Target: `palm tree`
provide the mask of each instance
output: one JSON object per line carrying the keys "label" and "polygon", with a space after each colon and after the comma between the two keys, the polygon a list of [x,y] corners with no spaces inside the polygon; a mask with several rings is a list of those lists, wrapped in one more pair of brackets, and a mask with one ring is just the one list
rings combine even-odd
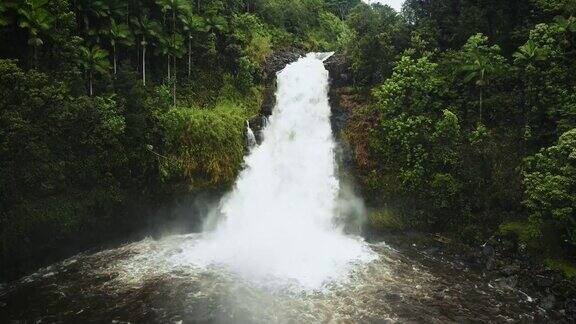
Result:
{"label": "palm tree", "polygon": [[156,53],[157,55],[166,56],[167,58],[167,80],[171,80],[171,61],[170,57],[171,49],[171,44],[172,38],[169,37],[163,33],[162,33],[157,36],[158,44],[158,45],[156,49]]}
{"label": "palm tree", "polygon": [[482,57],[477,57],[471,64],[463,65],[462,70],[467,73],[464,79],[464,83],[468,83],[471,81],[475,80],[475,84],[479,89],[479,118],[480,122],[482,121],[483,107],[483,92],[487,82],[486,77],[486,73],[490,66],[486,60],[483,60]]}
{"label": "palm tree", "polygon": [[80,57],[78,62],[88,77],[89,87],[89,95],[93,97],[93,77],[95,73],[107,74],[110,67],[108,59],[108,52],[102,49],[97,45],[90,48],[83,46],[80,47]]}
{"label": "palm tree", "polygon": [[[177,33],[176,29],[177,17],[182,14],[187,15],[191,15],[192,10],[189,4],[186,0],[157,0],[156,2],[160,7],[165,17],[169,10],[172,14],[172,20],[171,41],[172,45],[176,44]],[[172,50],[168,50],[168,79],[171,79],[170,67],[171,55]]]}
{"label": "palm tree", "polygon": [[77,3],[77,8],[82,15],[85,29],[86,36],[93,36],[98,34],[98,32],[91,29],[90,22],[90,15],[92,15],[99,19],[107,17],[110,15],[110,8],[106,2],[99,0],[79,0]]}
{"label": "palm tree", "polygon": [[500,49],[497,45],[490,47],[486,46],[487,41],[487,37],[481,34],[478,34],[471,37],[463,47],[465,60],[459,70],[465,74],[463,82],[468,83],[474,81],[475,86],[479,88],[479,123],[482,123],[483,117],[483,100],[484,90],[495,73],[504,68],[504,59],[499,54]]}
{"label": "palm tree", "polygon": [[19,25],[20,27],[28,30],[29,36],[28,44],[33,47],[33,57],[35,66],[37,69],[38,60],[37,53],[39,48],[43,43],[43,41],[38,34],[51,28],[55,18],[44,8],[47,4],[49,0],[26,0],[20,8],[18,8],[19,20]]}
{"label": "palm tree", "polygon": [[181,35],[177,34],[176,36],[172,38],[168,44],[169,51],[173,59],[174,78],[173,79],[173,105],[176,106],[176,85],[177,83],[176,60],[184,55],[183,44],[183,39]]}
{"label": "palm tree", "polygon": [[108,29],[112,49],[113,53],[113,66],[114,74],[118,73],[117,72],[117,45],[121,45],[120,44],[128,46],[132,45],[134,41],[133,36],[127,24],[117,24],[113,18],[110,25],[109,30]]}
{"label": "palm tree", "polygon": [[202,29],[204,25],[204,21],[202,17],[196,15],[190,14],[184,14],[179,17],[183,25],[184,31],[186,32],[187,38],[188,47],[187,51],[188,57],[188,78],[190,78],[191,74],[192,49],[192,33],[196,30]]}
{"label": "palm tree", "polygon": [[132,23],[136,31],[136,33],[141,35],[142,55],[142,76],[143,84],[146,85],[146,51],[148,43],[152,38],[157,38],[159,35],[160,26],[156,22],[151,20],[145,12],[139,19],[133,18]]}

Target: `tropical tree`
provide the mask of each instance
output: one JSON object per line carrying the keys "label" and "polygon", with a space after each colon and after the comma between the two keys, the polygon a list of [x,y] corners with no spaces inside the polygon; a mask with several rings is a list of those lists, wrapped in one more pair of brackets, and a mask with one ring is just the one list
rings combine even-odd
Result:
{"label": "tropical tree", "polygon": [[576,33],[576,17],[570,16],[572,17],[567,18],[563,16],[556,16],[554,20],[556,25],[562,30],[564,31],[568,31],[572,33]]}
{"label": "tropical tree", "polygon": [[513,54],[515,64],[528,65],[533,64],[538,61],[546,60],[546,49],[537,45],[534,41],[530,39],[524,45],[520,46],[517,52]]}
{"label": "tropical tree", "polygon": [[524,176],[525,196],[524,204],[530,213],[529,222],[531,233],[535,240],[541,242],[545,234],[551,230],[559,235],[550,238],[556,241],[561,241],[572,248],[576,246],[576,167],[575,159],[576,155],[576,128],[563,133],[555,144],[526,159]]}
{"label": "tropical tree", "polygon": [[356,6],[362,2],[359,0],[326,0],[326,4],[329,9],[335,14],[339,16],[340,19],[344,20],[350,11]]}
{"label": "tropical tree", "polygon": [[187,15],[191,15],[191,8],[188,2],[184,0],[157,0],[156,2],[160,7],[165,17],[168,12],[171,12],[171,31],[170,40],[166,44],[166,49],[168,56],[168,79],[172,78],[170,68],[172,53],[171,47],[177,43],[176,37],[181,38],[181,36],[177,34],[177,18],[182,14]]}
{"label": "tropical tree", "polygon": [[204,26],[204,19],[200,16],[195,15],[191,14],[184,14],[180,15],[180,19],[182,23],[184,31],[186,34],[187,44],[188,66],[188,79],[191,75],[192,53],[192,38],[193,40],[192,34],[194,31],[202,29]]}
{"label": "tropical tree", "polygon": [[[176,103],[176,85],[177,81],[176,70],[176,59],[181,58],[184,54],[184,49],[183,45],[184,41],[182,35],[178,34],[174,37],[169,36],[160,34],[158,37],[159,45],[156,49],[156,54],[167,57],[167,77],[166,82],[168,83],[172,82],[173,88],[173,100],[174,106]],[[174,58],[173,60],[170,58]]]}
{"label": "tropical tree", "polygon": [[94,16],[99,19],[101,19],[109,16],[110,12],[110,8],[106,2],[99,0],[81,0],[77,2],[77,8],[81,15],[84,23],[85,32],[87,36],[93,36],[98,34],[98,32],[92,29],[90,23],[90,15]]}
{"label": "tropical tree", "polygon": [[111,24],[109,28],[109,35],[112,49],[113,53],[113,66],[114,74],[118,73],[117,72],[117,45],[124,45],[131,46],[134,42],[134,38],[131,32],[129,27],[125,24],[117,24],[113,18]]}
{"label": "tropical tree", "polygon": [[108,59],[108,52],[102,49],[97,45],[90,48],[83,46],[80,47],[80,55],[78,63],[86,74],[88,79],[89,85],[89,95],[93,97],[93,84],[94,74],[98,73],[104,75],[108,73],[110,66]]}
{"label": "tropical tree", "polygon": [[463,83],[468,83],[473,82],[479,91],[479,123],[482,123],[484,91],[491,79],[501,72],[505,65],[505,59],[500,54],[500,49],[499,45],[487,46],[488,38],[481,34],[477,34],[469,38],[467,43],[463,46],[462,55],[463,59],[461,63],[460,70],[464,75]]}
{"label": "tropical tree", "polygon": [[26,0],[21,7],[18,8],[19,20],[19,26],[27,30],[29,34],[28,44],[33,48],[33,54],[34,64],[37,68],[38,60],[38,48],[43,44],[43,40],[40,37],[40,33],[51,28],[55,18],[45,8],[49,0]]}
{"label": "tropical tree", "polygon": [[171,61],[170,56],[171,48],[171,37],[167,35],[164,33],[159,33],[157,36],[158,45],[156,48],[155,53],[156,55],[165,56],[167,59],[167,76],[166,80],[170,80],[171,78]]}
{"label": "tropical tree", "polygon": [[169,52],[173,59],[173,87],[173,105],[176,106],[176,93],[177,77],[177,73],[176,69],[177,67],[176,60],[184,55],[185,52],[183,48],[183,37],[178,34],[169,41],[168,46]]}
{"label": "tropical tree", "polygon": [[157,22],[150,19],[147,13],[145,13],[137,19],[133,17],[132,21],[136,34],[141,35],[142,57],[142,80],[144,85],[146,85],[146,53],[148,42],[155,38],[158,38],[160,34],[160,27]]}

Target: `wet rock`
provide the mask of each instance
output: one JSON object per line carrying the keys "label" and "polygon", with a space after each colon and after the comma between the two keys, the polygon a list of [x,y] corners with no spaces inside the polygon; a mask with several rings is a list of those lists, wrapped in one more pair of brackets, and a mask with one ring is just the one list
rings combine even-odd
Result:
{"label": "wet rock", "polygon": [[495,257],[495,250],[491,245],[485,244],[482,249],[482,253],[486,261],[485,262],[485,269],[490,270],[494,269]]}
{"label": "wet rock", "polygon": [[289,64],[299,59],[300,57],[305,56],[306,52],[304,50],[292,47],[288,47],[290,48],[286,48],[272,52],[266,59],[263,68],[264,80],[268,82],[273,81],[277,72],[280,71]]}
{"label": "wet rock", "polygon": [[514,288],[517,286],[518,282],[518,276],[514,275],[509,277],[499,278],[492,281],[492,285],[497,288],[503,289],[510,288]]}
{"label": "wet rock", "polygon": [[272,115],[273,109],[276,104],[275,94],[277,87],[275,78],[277,73],[283,69],[289,64],[294,62],[307,53],[301,49],[293,48],[286,48],[281,50],[275,51],[267,57],[263,66],[263,70],[262,77],[265,82],[265,86],[263,96],[263,101],[260,109],[260,113],[249,120],[249,124],[256,136],[257,142],[260,143],[262,139],[261,134],[263,127],[262,118]]}
{"label": "wet rock", "polygon": [[431,247],[427,249],[424,252],[429,255],[434,255],[439,254],[441,250],[440,249],[439,247]]}
{"label": "wet rock", "polygon": [[552,286],[553,282],[553,280],[551,277],[544,275],[537,275],[534,281],[537,286],[541,288],[546,288]]}
{"label": "wet rock", "polygon": [[567,300],[566,300],[564,304],[564,309],[565,307],[566,314],[573,318],[576,317],[576,298],[571,298]]}
{"label": "wet rock", "polygon": [[556,298],[554,295],[550,294],[541,300],[540,307],[541,307],[546,310],[550,310],[555,307],[556,302]]}
{"label": "wet rock", "polygon": [[504,267],[499,271],[503,274],[507,276],[515,275],[516,274],[520,271],[520,267],[517,265],[509,265]]}
{"label": "wet rock", "polygon": [[389,292],[384,294],[383,298],[388,301],[401,301],[403,296],[398,293],[393,293]]}
{"label": "wet rock", "polygon": [[491,245],[485,244],[482,248],[483,255],[486,257],[493,257],[495,254],[495,249]]}
{"label": "wet rock", "polygon": [[352,82],[351,74],[349,70],[349,65],[344,54],[340,53],[336,53],[333,55],[324,62],[326,68],[329,72],[332,87],[342,87],[348,85]]}
{"label": "wet rock", "polygon": [[261,115],[264,116],[270,116],[276,103],[275,93],[276,89],[276,83],[275,81],[271,81],[266,87],[264,91],[264,97],[263,102],[261,108]]}

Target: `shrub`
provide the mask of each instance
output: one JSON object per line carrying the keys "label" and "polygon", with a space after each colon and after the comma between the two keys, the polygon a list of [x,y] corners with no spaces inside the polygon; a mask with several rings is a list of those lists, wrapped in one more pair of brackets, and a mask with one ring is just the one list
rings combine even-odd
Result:
{"label": "shrub", "polygon": [[576,129],[572,129],[561,136],[556,145],[543,149],[537,154],[526,159],[526,168],[524,175],[525,192],[526,196],[524,203],[530,213],[529,222],[535,240],[540,240],[549,232],[560,234],[550,236],[561,240],[560,244],[576,247]]}

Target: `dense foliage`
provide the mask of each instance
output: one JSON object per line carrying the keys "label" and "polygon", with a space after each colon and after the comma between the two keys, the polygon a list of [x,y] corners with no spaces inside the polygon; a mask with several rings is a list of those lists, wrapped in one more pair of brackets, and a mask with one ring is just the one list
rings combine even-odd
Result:
{"label": "dense foliage", "polygon": [[408,0],[399,14],[386,7],[361,5],[349,12],[347,21],[354,32],[354,39],[347,44],[346,54],[355,85],[361,92],[368,88],[372,90],[370,103],[353,112],[346,134],[353,147],[358,176],[373,207],[377,210],[370,218],[371,223],[382,230],[387,223],[392,228],[415,228],[451,233],[469,243],[481,243],[496,233],[514,234],[523,243],[547,256],[575,259],[576,203],[574,164],[576,144],[574,140],[576,104],[576,8],[573,1],[551,0],[543,1],[427,1]]}
{"label": "dense foliage", "polygon": [[368,222],[375,230],[412,228],[450,233],[470,243],[482,242],[496,233],[511,233],[533,250],[574,260],[576,243],[575,141],[576,113],[576,6],[573,0],[450,0],[434,1],[406,0],[401,14],[384,5],[368,5],[358,0],[21,0],[0,1],[0,264],[0,277],[15,276],[45,261],[44,256],[59,256],[55,249],[100,241],[109,232],[126,233],[158,216],[154,211],[182,195],[222,190],[231,184],[240,169],[245,148],[245,121],[257,113],[263,99],[263,67],[272,52],[285,48],[341,51],[349,68],[348,81],[359,99],[344,134],[352,146],[358,180],[374,212]]}
{"label": "dense foliage", "polygon": [[155,210],[165,210],[182,196],[201,192],[220,191],[232,183],[241,167],[245,148],[245,121],[257,113],[262,100],[263,65],[272,51],[286,47],[297,47],[307,50],[341,49],[352,34],[341,18],[344,14],[333,2],[264,0],[129,0],[8,0],[0,2],[0,265],[0,278],[16,275],[48,260],[70,252],[68,246],[80,247],[103,241],[117,233],[124,235],[159,217]]}

